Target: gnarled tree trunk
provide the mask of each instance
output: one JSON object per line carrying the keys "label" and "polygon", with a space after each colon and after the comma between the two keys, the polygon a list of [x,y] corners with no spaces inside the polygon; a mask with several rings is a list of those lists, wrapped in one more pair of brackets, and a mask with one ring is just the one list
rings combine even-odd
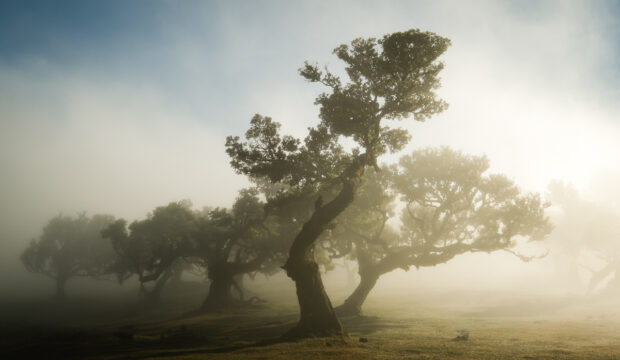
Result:
{"label": "gnarled tree trunk", "polygon": [[330,300],[325,291],[317,264],[314,257],[314,246],[317,239],[327,226],[343,211],[353,202],[355,193],[360,184],[366,162],[366,156],[362,155],[353,162],[345,171],[342,176],[343,185],[339,194],[331,201],[323,206],[318,205],[310,219],[304,225],[292,244],[289,254],[289,258],[283,267],[291,279],[295,281],[298,300],[300,307],[300,319],[297,325],[285,336],[294,338],[307,337],[341,335],[344,331],[332,307]]}
{"label": "gnarled tree trunk", "polygon": [[361,314],[361,308],[367,297],[370,292],[375,286],[380,274],[364,272],[365,273],[360,274],[360,282],[356,288],[344,302],[344,303],[335,309],[336,313],[340,316],[352,316]]}
{"label": "gnarled tree trunk", "polygon": [[233,286],[236,291],[238,295],[239,300],[244,301],[245,297],[245,293],[246,291],[243,284],[244,284],[244,275],[246,274],[239,274],[241,275],[236,275],[233,280]]}
{"label": "gnarled tree trunk", "polygon": [[379,261],[374,263],[368,254],[358,249],[357,258],[358,256],[358,272],[360,276],[360,282],[356,288],[349,297],[345,300],[343,304],[339,306],[335,309],[337,314],[341,316],[352,316],[361,314],[361,308],[367,297],[376,284],[381,275],[388,273],[398,268],[406,269],[411,265],[406,259],[408,258],[401,253],[392,253],[387,255]]}
{"label": "gnarled tree trunk", "polygon": [[231,291],[233,284],[233,277],[234,275],[230,264],[224,261],[216,264],[210,265],[208,273],[211,281],[208,294],[202,305],[202,310],[207,312],[216,311],[220,309],[231,305],[233,301]]}
{"label": "gnarled tree trunk", "polygon": [[172,271],[169,267],[160,277],[155,283],[155,284],[150,290],[143,286],[142,289],[144,296],[145,301],[150,304],[159,304],[161,301],[161,295],[163,291],[164,287],[167,282],[172,276]]}
{"label": "gnarled tree trunk", "polygon": [[[233,305],[242,303],[244,301],[242,288],[237,281],[242,279],[243,275],[260,269],[266,255],[262,254],[254,259],[245,263],[239,262],[230,262],[221,259],[213,262],[208,269],[208,276],[211,281],[208,294],[202,306],[202,310],[207,312],[214,311]],[[240,299],[238,300],[233,298],[232,293],[233,286],[237,290]]]}

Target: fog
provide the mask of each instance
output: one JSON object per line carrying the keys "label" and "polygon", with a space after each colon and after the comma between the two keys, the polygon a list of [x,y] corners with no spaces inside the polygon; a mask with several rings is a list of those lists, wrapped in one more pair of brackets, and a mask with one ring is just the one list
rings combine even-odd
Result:
{"label": "fog", "polygon": [[[0,298],[52,297],[54,286],[49,278],[26,271],[19,258],[32,239],[39,237],[48,221],[56,215],[106,214],[132,221],[146,218],[156,207],[187,198],[195,209],[232,206],[238,191],[251,183],[232,169],[224,144],[227,135],[243,135],[256,112],[282,123],[282,132],[303,138],[307,127],[318,124],[319,107],[313,104],[322,87],[304,81],[297,72],[305,60],[322,64],[341,75],[344,67],[330,50],[357,37],[379,37],[392,32],[418,28],[450,38],[452,44],[441,58],[445,64],[438,93],[450,106],[446,111],[424,122],[401,121],[413,138],[402,152],[380,156],[380,164],[396,163],[401,156],[421,148],[447,146],[467,154],[488,156],[490,172],[504,174],[524,192],[539,192],[549,204],[546,213],[555,228],[544,241],[519,244],[515,251],[529,256],[548,255],[525,262],[507,251],[467,253],[435,266],[396,270],[382,276],[369,298],[371,308],[397,293],[495,293],[499,299],[512,296],[591,299],[606,292],[616,275],[613,270],[593,286],[593,275],[611,263],[618,252],[620,204],[620,71],[618,7],[614,2],[419,1],[257,2],[160,2],[144,9],[136,3],[115,2],[50,4],[9,2],[0,6],[0,143]],[[277,303],[278,297],[295,309],[294,283],[282,271],[274,276],[246,279],[247,287],[258,296]],[[341,303],[359,280],[355,260],[344,265],[340,258],[334,269],[322,273],[334,305]],[[139,290],[135,277],[120,287],[115,281],[69,280],[67,294],[121,294],[131,299]],[[199,294],[208,289],[202,273],[184,274],[182,279],[199,283]]]}

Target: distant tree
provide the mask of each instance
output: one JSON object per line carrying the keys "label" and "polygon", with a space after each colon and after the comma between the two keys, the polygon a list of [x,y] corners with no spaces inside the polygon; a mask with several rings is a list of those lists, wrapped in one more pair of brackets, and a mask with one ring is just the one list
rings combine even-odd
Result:
{"label": "distant tree", "polygon": [[[552,227],[544,213],[546,206],[538,194],[522,194],[512,181],[501,175],[486,174],[490,164],[485,157],[465,155],[447,148],[419,150],[401,159],[399,169],[394,172],[385,169],[379,173],[370,173],[361,193],[348,213],[343,214],[342,224],[355,249],[354,256],[358,263],[360,283],[354,291],[336,311],[343,315],[360,314],[362,304],[381,276],[394,270],[434,266],[448,261],[460,254],[475,252],[507,251],[526,261],[533,259],[517,253],[512,249],[517,245],[516,239],[540,240],[550,233]],[[401,227],[398,232],[386,224],[394,206],[393,201],[397,195],[404,204],[404,208],[401,214]]]}
{"label": "distant tree", "polygon": [[268,250],[255,243],[265,239],[265,235],[262,226],[264,219],[263,205],[257,197],[254,190],[242,190],[231,211],[221,208],[213,209],[200,218],[198,235],[196,241],[196,254],[202,261],[207,270],[207,275],[211,281],[208,294],[203,304],[203,310],[212,311],[231,306],[233,302],[232,289],[236,287],[240,299],[243,299],[243,293],[235,278],[241,275],[259,270],[264,260],[269,254]]}
{"label": "distant tree", "polygon": [[121,282],[136,274],[140,283],[141,292],[148,302],[159,302],[164,286],[173,276],[175,271],[180,271],[179,263],[192,254],[194,247],[194,239],[197,229],[197,223],[189,200],[170,203],[166,206],[157,207],[146,219],[132,222],[127,228],[127,222],[121,218],[103,230],[102,233],[105,238],[109,238],[114,249],[118,256],[117,260],[110,268],[117,276]]}
{"label": "distant tree", "polygon": [[579,258],[583,253],[588,251],[588,246],[585,234],[585,224],[590,223],[595,209],[594,205],[581,198],[577,190],[570,185],[559,181],[552,181],[547,188],[547,195],[553,205],[552,220],[556,227],[550,238],[550,242],[557,251],[554,251],[552,255],[555,261],[554,268],[559,270],[560,275],[566,286],[572,288],[573,286],[580,285],[577,279],[579,279]]}
{"label": "distant tree", "polygon": [[42,234],[37,241],[33,239],[29,246],[21,255],[21,260],[27,270],[49,276],[56,281],[56,296],[61,299],[65,297],[65,285],[70,278],[79,276],[94,277],[100,277],[106,275],[106,270],[115,257],[114,251],[108,242],[103,240],[100,233],[102,229],[114,221],[113,217],[109,215],[96,215],[89,217],[83,213],[76,217],[72,217],[59,215],[51,219],[44,228]]}
{"label": "distant tree", "polygon": [[[303,142],[290,136],[279,136],[279,125],[267,117],[255,115],[243,142],[237,137],[228,137],[226,145],[233,167],[239,172],[255,178],[266,178],[272,181],[287,184],[292,192],[313,186],[318,194],[312,215],[304,224],[294,240],[284,267],[289,277],[295,281],[300,308],[300,319],[298,325],[287,334],[292,337],[322,336],[342,334],[342,327],[335,314],[322,282],[314,251],[315,243],[324,230],[330,228],[334,219],[352,203],[367,166],[376,166],[377,157],[389,151],[396,152],[402,149],[410,139],[407,130],[386,127],[385,121],[409,118],[422,121],[446,109],[446,103],[436,97],[435,91],[439,86],[438,75],[444,65],[437,60],[450,44],[449,40],[428,32],[411,30],[387,35],[380,39],[356,39],[351,44],[338,46],[333,53],[346,64],[346,73],[350,81],[345,83],[337,76],[308,63],[299,71],[308,81],[324,84],[330,91],[317,96],[316,102],[320,107],[320,122],[317,127],[309,129],[309,134]],[[357,145],[351,152],[345,151],[339,143],[340,137],[352,139]],[[336,189],[336,196],[323,196],[327,189]]]}
{"label": "distant tree", "polygon": [[[592,292],[598,287],[604,287],[603,293],[617,295],[620,291],[620,215],[611,202],[598,202],[585,198],[571,185],[558,181],[554,181],[549,184],[548,189],[549,196],[559,213],[553,218],[556,228],[551,239],[562,252],[563,258],[567,259],[568,268],[563,271],[573,285],[578,277],[579,268],[583,267],[591,272],[587,292]],[[603,265],[596,269],[579,262],[580,257],[587,254],[592,255],[601,261]],[[603,285],[604,281],[613,275],[613,279]]]}
{"label": "distant tree", "polygon": [[[280,202],[276,210],[273,203],[268,207],[259,197],[259,190],[255,188],[241,190],[231,210],[219,208],[209,211],[200,217],[198,234],[196,240],[196,256],[200,258],[207,271],[208,276],[211,281],[208,295],[203,304],[203,311],[215,311],[240,303],[233,298],[233,293],[238,294],[238,300],[244,302],[244,291],[240,282],[243,276],[257,273],[272,274],[279,270],[282,259],[290,244],[292,223],[290,214],[296,212],[294,202],[290,199]],[[292,212],[285,215],[285,208]]]}

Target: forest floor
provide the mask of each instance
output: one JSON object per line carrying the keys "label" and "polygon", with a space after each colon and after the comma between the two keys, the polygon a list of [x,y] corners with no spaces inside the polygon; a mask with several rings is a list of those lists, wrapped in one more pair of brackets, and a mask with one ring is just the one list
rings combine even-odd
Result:
{"label": "forest floor", "polygon": [[361,359],[620,359],[620,320],[614,311],[602,311],[599,305],[561,298],[495,298],[491,301],[486,294],[438,293],[432,296],[399,298],[392,297],[369,300],[363,316],[342,318],[342,322],[348,334],[344,339],[320,338],[291,342],[273,341],[293,326],[297,320],[296,305],[289,302],[282,304],[271,303],[214,314],[202,314],[191,311],[195,303],[178,302],[159,307],[148,307],[136,304],[101,302],[82,298],[60,303],[38,301],[5,303],[0,306],[0,346],[4,358],[157,359]]}

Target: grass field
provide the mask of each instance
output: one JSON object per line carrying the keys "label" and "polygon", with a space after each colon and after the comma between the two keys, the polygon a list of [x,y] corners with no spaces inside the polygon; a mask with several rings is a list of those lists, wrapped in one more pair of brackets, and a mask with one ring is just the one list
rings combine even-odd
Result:
{"label": "grass field", "polygon": [[64,304],[41,300],[6,303],[2,305],[1,342],[5,358],[42,358],[144,359],[155,358],[203,359],[503,359],[620,359],[620,320],[610,307],[596,300],[524,296],[437,292],[422,295],[373,297],[368,302],[364,316],[341,319],[349,335],[344,338],[321,338],[292,342],[277,342],[278,337],[295,324],[297,318],[295,302],[275,302],[214,314],[193,313],[197,299],[188,296],[176,301],[168,301],[160,307],[145,307],[130,301],[101,301],[83,298],[71,300]]}

